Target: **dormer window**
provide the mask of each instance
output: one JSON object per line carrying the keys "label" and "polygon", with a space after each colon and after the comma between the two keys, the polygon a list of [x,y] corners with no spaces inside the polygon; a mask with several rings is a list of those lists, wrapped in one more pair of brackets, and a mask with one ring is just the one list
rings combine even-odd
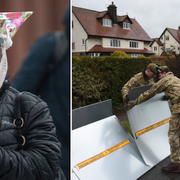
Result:
{"label": "dormer window", "polygon": [[103,26],[113,27],[112,26],[112,20],[103,18]]}
{"label": "dormer window", "polygon": [[123,22],[123,29],[131,29],[131,24],[129,23]]}

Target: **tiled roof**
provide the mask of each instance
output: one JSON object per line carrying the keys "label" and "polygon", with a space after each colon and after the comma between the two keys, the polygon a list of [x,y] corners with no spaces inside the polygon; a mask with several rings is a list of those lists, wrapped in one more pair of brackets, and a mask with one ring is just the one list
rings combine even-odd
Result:
{"label": "tiled roof", "polygon": [[127,15],[123,15],[125,16],[117,16],[117,22],[124,22],[126,18],[129,18],[131,25],[132,23],[132,19],[128,17],[130,16]]}
{"label": "tiled roof", "polygon": [[127,53],[131,53],[146,54],[156,54],[151,51],[145,48],[143,50],[135,49],[129,49],[115,48],[105,48],[100,45],[96,45],[87,52],[95,52],[93,53],[98,52],[111,52],[109,53],[116,51],[123,51]]}
{"label": "tiled roof", "polygon": [[122,22],[126,19],[127,15],[123,15],[125,16],[118,16],[117,19],[118,22]]}
{"label": "tiled roof", "polygon": [[[77,7],[72,7],[72,10],[75,15],[87,33],[88,35],[92,36],[111,37],[125,39],[137,40],[144,41],[152,41],[152,40],[149,36],[139,24],[135,19],[130,18],[133,24],[131,24],[132,29],[131,30],[123,29],[121,26],[117,25],[113,25],[113,27],[110,27],[102,26],[102,24],[96,19],[104,14],[104,10],[101,15],[100,12],[95,11],[81,8]],[[118,21],[122,21],[123,18],[126,18],[126,16],[119,16],[117,17]]]}
{"label": "tiled roof", "polygon": [[153,38],[153,40],[150,44],[150,46],[149,44],[150,48],[155,41],[157,42],[159,46],[163,46],[163,45],[159,38]]}
{"label": "tiled roof", "polygon": [[98,12],[97,17],[98,18],[102,18],[107,12],[108,11],[104,11],[102,12]]}
{"label": "tiled roof", "polygon": [[176,29],[167,28],[168,31],[173,35],[176,40],[180,43],[180,29],[176,30]]}

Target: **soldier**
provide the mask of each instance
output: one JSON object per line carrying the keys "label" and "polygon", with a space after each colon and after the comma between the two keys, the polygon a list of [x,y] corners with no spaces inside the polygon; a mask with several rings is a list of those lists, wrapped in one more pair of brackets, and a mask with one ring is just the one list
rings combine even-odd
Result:
{"label": "soldier", "polygon": [[162,66],[157,68],[156,68],[159,73],[159,78],[160,80],[156,83],[147,91],[142,94],[133,102],[129,102],[129,103],[125,105],[125,109],[128,110],[141,103],[145,101],[146,101],[154,96],[158,93],[163,92],[165,93],[166,98],[170,100],[170,104],[174,106],[172,108],[171,111],[171,115],[169,123],[169,129],[168,134],[170,146],[171,153],[170,158],[171,162],[169,165],[162,168],[162,171],[167,173],[174,172],[180,172],[180,152],[179,154],[180,148],[180,95],[179,91],[180,87],[180,79],[175,76],[174,75],[167,66]]}
{"label": "soldier", "polygon": [[155,63],[151,63],[146,67],[148,68],[143,69],[142,72],[135,74],[123,87],[121,91],[122,93],[123,98],[123,102],[126,103],[128,102],[128,98],[127,96],[131,88],[141,86],[152,84],[154,83],[154,82],[153,78],[156,77],[157,72],[156,69],[157,65]]}

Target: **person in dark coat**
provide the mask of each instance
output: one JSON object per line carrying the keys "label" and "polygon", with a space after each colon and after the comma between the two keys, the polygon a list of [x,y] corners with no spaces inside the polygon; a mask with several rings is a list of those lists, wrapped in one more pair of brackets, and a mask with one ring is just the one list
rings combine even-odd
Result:
{"label": "person in dark coat", "polygon": [[[6,50],[12,46],[12,37],[15,35],[11,32],[16,32],[26,18],[32,14],[32,12],[12,12],[8,13],[1,13],[0,22],[1,31],[0,34],[1,39],[0,44],[0,179],[3,180],[66,180],[66,179],[61,169],[61,145],[56,134],[56,130],[49,108],[45,102],[37,96],[28,92],[24,92],[20,93],[11,87],[10,84],[7,73],[8,65]],[[15,29],[11,29],[12,27],[16,27]]]}
{"label": "person in dark coat", "polygon": [[63,173],[60,166],[61,158],[60,142],[58,140],[56,134],[56,129],[49,110],[47,104],[38,97],[30,93],[26,92],[20,93],[16,90],[10,87],[10,83],[7,76],[0,90],[0,158],[0,179],[3,180],[65,180]]}
{"label": "person in dark coat", "polygon": [[[62,160],[61,167],[67,179],[70,179],[70,47],[70,7],[69,7],[66,14],[64,22],[66,27],[66,31],[62,32],[48,33],[36,41],[32,47],[20,70],[12,82],[12,86],[19,91],[27,91],[37,95],[43,100],[47,103],[54,121],[56,128],[57,136],[62,146]],[[59,33],[61,36],[55,36]]]}

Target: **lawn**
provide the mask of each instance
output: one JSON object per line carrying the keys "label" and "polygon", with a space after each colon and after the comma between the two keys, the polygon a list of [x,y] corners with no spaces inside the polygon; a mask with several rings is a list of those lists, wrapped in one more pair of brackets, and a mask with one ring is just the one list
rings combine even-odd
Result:
{"label": "lawn", "polygon": [[126,120],[121,122],[122,124],[129,133],[133,136],[132,133],[131,128],[129,122],[129,120]]}

